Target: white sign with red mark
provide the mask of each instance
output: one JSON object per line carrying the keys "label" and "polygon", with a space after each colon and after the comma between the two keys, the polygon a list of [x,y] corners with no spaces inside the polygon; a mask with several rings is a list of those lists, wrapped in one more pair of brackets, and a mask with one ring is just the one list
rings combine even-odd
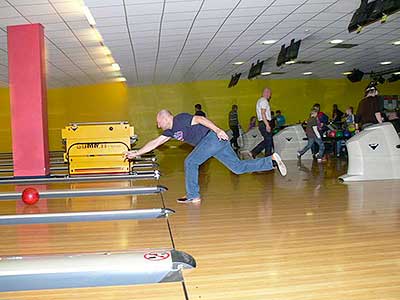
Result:
{"label": "white sign with red mark", "polygon": [[147,260],[154,261],[159,261],[164,260],[170,257],[170,252],[165,251],[163,252],[149,252],[144,254],[144,258]]}

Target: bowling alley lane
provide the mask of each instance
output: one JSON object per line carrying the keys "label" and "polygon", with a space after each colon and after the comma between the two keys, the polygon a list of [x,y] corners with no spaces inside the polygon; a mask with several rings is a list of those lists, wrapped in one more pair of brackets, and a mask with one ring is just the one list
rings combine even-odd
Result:
{"label": "bowling alley lane", "polygon": [[[179,180],[182,170],[167,173],[162,182],[171,189],[165,196],[166,205],[176,210],[175,218],[170,220],[177,247],[185,250],[196,258],[199,267],[193,272],[185,273],[185,281],[191,299],[267,299],[282,300],[295,299],[308,300],[315,299],[332,300],[334,294],[337,299],[355,300],[398,299],[400,278],[398,274],[399,258],[399,200],[400,187],[397,181],[382,181],[341,184],[336,178],[345,171],[345,162],[333,159],[323,164],[310,160],[287,162],[288,172],[287,178],[273,172],[237,176],[230,173],[215,159],[200,168],[200,178],[203,200],[201,205],[177,205],[174,198],[180,195],[181,184]],[[169,167],[173,166],[174,159],[170,157]],[[380,291],[381,299],[375,292]]]}
{"label": "bowling alley lane", "polygon": [[108,300],[129,299],[152,300],[181,300],[185,299],[182,283],[163,283],[165,284],[151,285],[121,286],[87,288],[73,289],[51,290],[30,291],[24,292],[6,292],[1,294],[1,299],[38,300],[59,300],[76,299],[91,300],[95,299]]}
{"label": "bowling alley lane", "polygon": [[[152,219],[148,220],[138,220],[45,224],[2,226],[0,232],[1,247],[0,248],[0,256],[10,256],[44,254],[70,254],[94,252],[113,252],[146,249],[171,249],[172,245],[167,225],[166,219]],[[26,206],[21,200],[13,201],[0,201],[0,214],[25,214],[55,212],[70,212],[158,208],[164,207],[160,194],[150,195],[115,196],[48,199],[41,199],[36,205]],[[108,287],[71,289],[10,292],[2,293],[1,299],[38,299],[42,300],[73,299],[91,299],[98,298],[103,300],[128,298],[133,299],[184,299],[182,283],[166,283],[158,285],[139,285]],[[79,183],[55,183],[44,185],[48,189],[70,189],[103,188],[134,186],[140,182],[141,186],[152,186],[158,183],[153,180],[148,181],[135,181]],[[17,186],[6,186],[5,190],[17,189]],[[0,185],[0,190],[5,188]],[[168,218],[174,218],[173,214]],[[38,186],[39,191],[42,186]]]}
{"label": "bowling alley lane", "polygon": [[[52,224],[5,226],[1,227],[0,238],[4,246],[0,248],[0,255],[13,255],[22,254],[45,253],[118,250],[167,247],[171,246],[165,219],[149,219],[151,220],[108,221],[89,223]],[[24,214],[93,211],[162,208],[163,204],[159,194],[149,195],[115,196],[42,199],[34,205],[26,205],[21,200],[9,201],[0,201],[0,214]],[[114,188],[135,186],[136,182],[122,181],[118,182],[70,183],[72,184],[58,183],[34,186],[40,191],[44,189],[75,189],[102,188]],[[0,188],[20,190],[28,186],[0,186]],[[146,186],[153,186],[158,183],[154,180],[146,182]]]}

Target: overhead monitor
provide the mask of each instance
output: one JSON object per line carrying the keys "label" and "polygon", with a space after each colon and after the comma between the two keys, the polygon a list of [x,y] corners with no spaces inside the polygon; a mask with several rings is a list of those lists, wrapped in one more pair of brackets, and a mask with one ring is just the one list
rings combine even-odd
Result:
{"label": "overhead monitor", "polygon": [[228,88],[235,87],[233,86],[237,85],[238,82],[240,78],[241,74],[242,73],[237,73],[234,75],[232,75],[231,79],[228,85]]}
{"label": "overhead monitor", "polygon": [[264,61],[261,61],[257,60],[257,63],[252,65],[249,71],[248,78],[249,79],[251,79],[261,74],[262,69]]}

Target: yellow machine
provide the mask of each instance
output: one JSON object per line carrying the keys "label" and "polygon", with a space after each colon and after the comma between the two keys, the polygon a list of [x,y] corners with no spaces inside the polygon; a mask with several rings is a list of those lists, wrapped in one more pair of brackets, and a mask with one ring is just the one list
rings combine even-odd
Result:
{"label": "yellow machine", "polygon": [[62,129],[62,137],[65,143],[66,151],[64,154],[64,159],[69,165],[69,174],[73,175],[88,174],[115,173],[130,173],[130,162],[124,159],[122,153],[130,149],[133,142],[137,140],[134,134],[134,128],[126,122],[93,122],[91,123],[73,123]]}

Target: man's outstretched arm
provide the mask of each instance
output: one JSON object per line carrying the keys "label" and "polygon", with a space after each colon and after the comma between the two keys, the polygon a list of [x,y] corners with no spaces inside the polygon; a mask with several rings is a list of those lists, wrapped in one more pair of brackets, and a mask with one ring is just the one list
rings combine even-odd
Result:
{"label": "man's outstretched arm", "polygon": [[215,132],[218,138],[224,140],[228,140],[229,138],[225,131],[216,126],[213,122],[206,118],[201,116],[193,116],[192,122],[191,125],[195,125],[200,124],[210,129]]}
{"label": "man's outstretched arm", "polygon": [[152,140],[145,144],[143,147],[138,150],[126,151],[124,154],[126,158],[131,159],[149,152],[153,150],[170,140],[170,137],[164,136],[165,135],[161,135],[155,139]]}

